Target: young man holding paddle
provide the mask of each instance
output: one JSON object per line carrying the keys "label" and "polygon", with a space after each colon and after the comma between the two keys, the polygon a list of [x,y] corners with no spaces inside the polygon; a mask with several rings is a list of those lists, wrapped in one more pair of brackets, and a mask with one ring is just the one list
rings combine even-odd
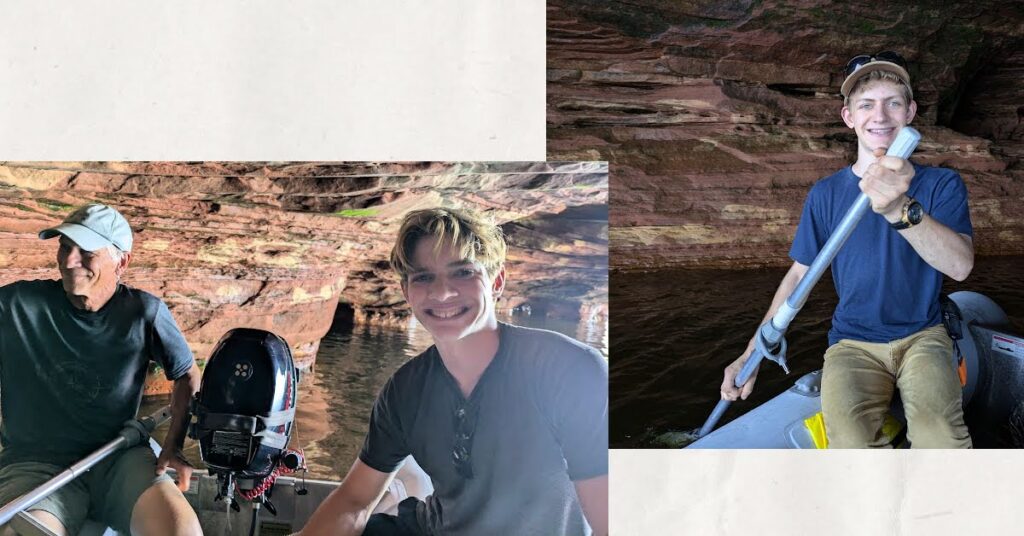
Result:
{"label": "young man holding paddle", "polygon": [[[881,429],[895,390],[899,389],[908,423],[908,439],[915,448],[969,448],[972,444],[963,418],[960,382],[951,355],[952,344],[942,325],[939,300],[943,274],[960,281],[970,274],[974,256],[966,188],[955,170],[921,166],[884,153],[901,129],[914,119],[916,108],[904,59],[894,52],[882,52],[873,56],[861,55],[849,61],[841,91],[845,101],[840,115],[858,137],[857,159],[853,165],[817,182],[809,193],[789,255],[795,261],[778,288],[765,319],[771,319],[796,286],[856,197],[862,192],[870,198],[872,213],[865,216],[830,265],[839,299],[829,334],[829,347],[825,354],[821,392],[824,417],[830,448],[888,447]],[[740,390],[733,382],[755,345],[756,334],[745,352],[725,369],[721,393],[723,400],[745,399],[753,389],[756,372]]]}
{"label": "young man holding paddle", "polygon": [[[560,334],[497,322],[494,303],[504,288],[506,246],[499,227],[470,212],[447,209],[431,209],[411,212],[404,218],[390,261],[401,279],[401,289],[416,319],[427,329],[436,344],[401,367],[384,386],[373,409],[363,449],[338,490],[325,500],[302,531],[302,536],[335,535],[412,536],[434,534],[465,535],[585,535],[588,521],[595,535],[606,535],[608,519],[607,396],[607,364],[597,351]],[[369,513],[404,458],[411,454],[431,478],[435,492],[424,501],[411,497],[400,503],[398,517]]]}

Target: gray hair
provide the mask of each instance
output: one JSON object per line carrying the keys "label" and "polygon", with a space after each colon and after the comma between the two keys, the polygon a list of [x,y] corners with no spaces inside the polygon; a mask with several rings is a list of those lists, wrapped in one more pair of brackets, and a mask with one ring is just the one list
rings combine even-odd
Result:
{"label": "gray hair", "polygon": [[120,264],[121,261],[125,254],[125,253],[112,244],[108,244],[105,248],[108,252],[110,256],[116,264]]}

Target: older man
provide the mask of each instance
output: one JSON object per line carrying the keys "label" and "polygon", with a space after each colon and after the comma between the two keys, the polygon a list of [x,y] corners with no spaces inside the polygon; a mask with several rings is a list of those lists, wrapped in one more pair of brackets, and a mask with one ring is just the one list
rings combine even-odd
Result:
{"label": "older man", "polygon": [[[187,490],[191,468],[180,456],[187,420],[188,399],[198,390],[200,375],[188,346],[165,305],[156,297],[118,282],[131,261],[132,231],[123,216],[110,206],[91,204],[74,211],[61,225],[40,232],[40,239],[60,238],[57,260],[60,280],[18,281],[0,288],[0,388],[2,415],[0,430],[0,505],[26,493],[104,443],[114,438],[125,421],[136,416],[149,361],[158,362],[174,385],[171,426],[159,461],[147,445],[116,453],[28,510],[39,520],[58,534],[76,534],[88,516],[124,533],[137,534],[200,534],[197,518],[180,492]],[[178,471],[180,491],[163,471],[169,466]],[[8,526],[3,534],[14,534]]]}

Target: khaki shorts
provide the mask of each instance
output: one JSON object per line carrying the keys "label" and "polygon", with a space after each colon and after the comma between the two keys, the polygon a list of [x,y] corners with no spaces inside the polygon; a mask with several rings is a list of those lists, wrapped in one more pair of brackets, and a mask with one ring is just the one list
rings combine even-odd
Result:
{"label": "khaki shorts", "polygon": [[[79,477],[73,480],[49,496],[32,506],[28,510],[43,510],[57,517],[71,535],[77,534],[87,518],[99,521],[122,533],[129,534],[132,510],[140,495],[152,485],[158,482],[172,479],[166,474],[155,476],[156,456],[148,446],[138,446],[110,456]],[[0,504],[5,504],[28,492],[67,468],[38,462],[19,462],[0,468]]]}

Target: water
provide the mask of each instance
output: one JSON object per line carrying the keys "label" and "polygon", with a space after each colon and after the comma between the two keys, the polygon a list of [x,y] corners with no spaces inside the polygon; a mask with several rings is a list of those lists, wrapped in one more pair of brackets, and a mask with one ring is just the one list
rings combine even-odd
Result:
{"label": "water", "polygon": [[[309,469],[308,478],[339,480],[344,476],[357,456],[367,429],[370,410],[378,392],[392,373],[410,358],[416,356],[432,344],[428,333],[415,323],[408,331],[373,326],[349,325],[335,326],[322,341],[314,369],[300,377],[296,422],[290,447],[303,449]],[[558,331],[597,348],[607,360],[609,344],[607,324],[588,324],[531,316],[517,316],[503,319],[515,324]],[[140,413],[147,414],[168,403],[169,396],[145,398]],[[186,458],[197,467],[202,467],[197,442],[186,441]],[[161,442],[167,429],[165,424],[153,434]]]}
{"label": "water", "polygon": [[[701,426],[718,400],[723,368],[741,354],[763,317],[786,268],[751,270],[718,270],[702,269],[670,270],[639,274],[612,274],[610,281],[611,338],[610,385],[610,448],[643,448],[676,447],[693,441],[692,432]],[[788,331],[790,376],[785,376],[777,365],[766,361],[762,365],[753,394],[747,400],[733,403],[720,424],[724,424],[790,387],[802,374],[821,368],[832,313],[837,299],[829,272],[819,282]],[[987,295],[998,303],[1010,318],[1015,333],[1024,333],[1024,289],[1019,276],[1024,257],[978,258],[971,276],[963,284],[947,280],[944,291],[971,290]]]}

